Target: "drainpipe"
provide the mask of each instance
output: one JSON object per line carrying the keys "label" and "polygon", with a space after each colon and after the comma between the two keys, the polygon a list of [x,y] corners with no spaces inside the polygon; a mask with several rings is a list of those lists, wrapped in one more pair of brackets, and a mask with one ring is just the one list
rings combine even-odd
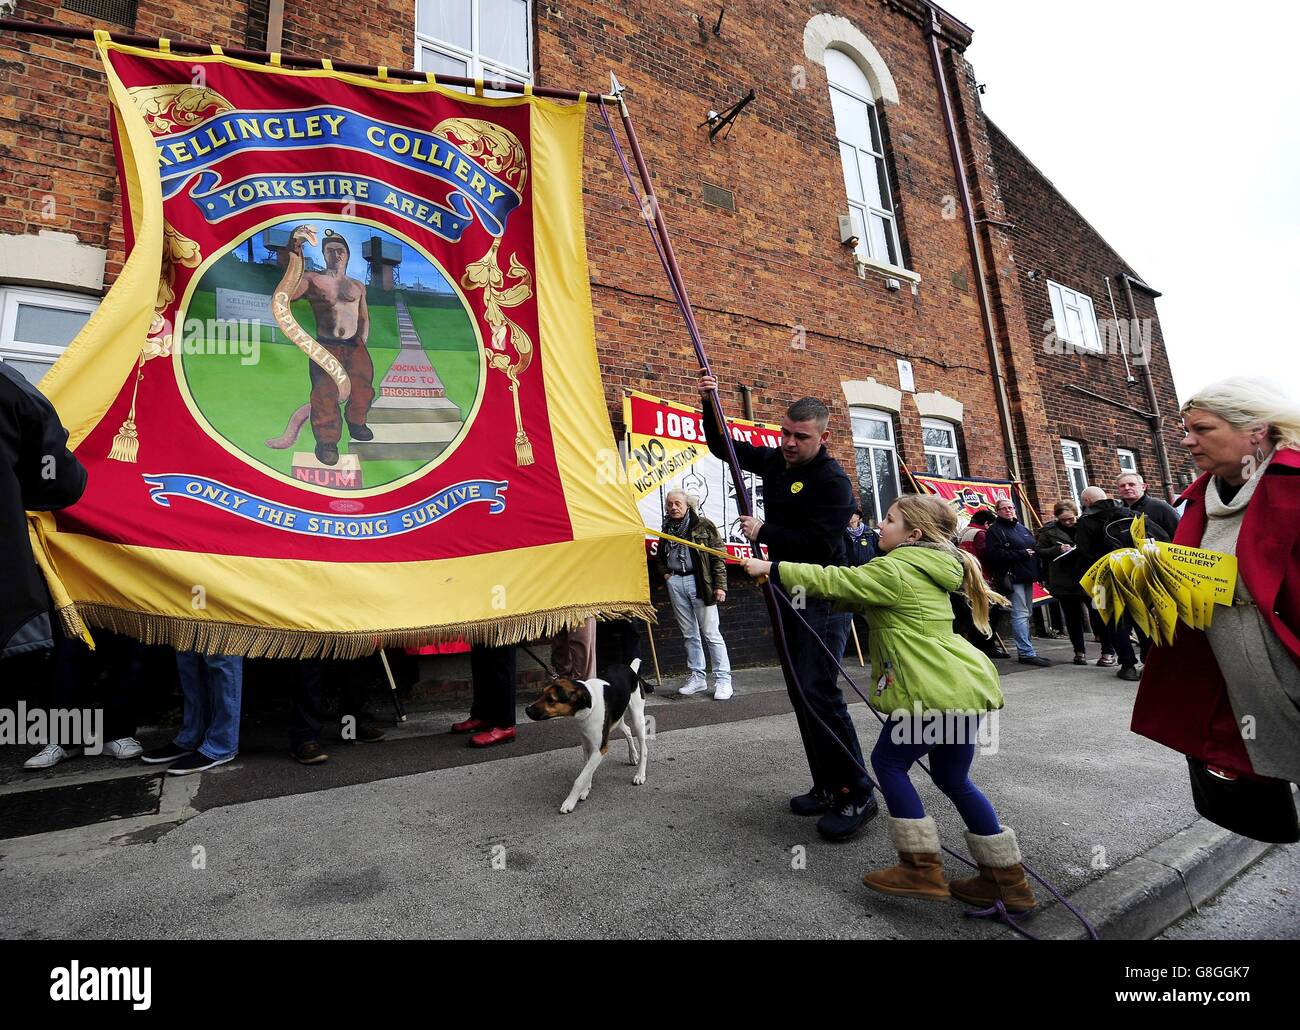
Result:
{"label": "drainpipe", "polygon": [[265,49],[269,52],[279,52],[282,48],[284,9],[284,0],[269,0],[268,9],[266,43]]}
{"label": "drainpipe", "polygon": [[[1166,501],[1172,500],[1174,496],[1171,490],[1172,484],[1172,476],[1162,432],[1161,416],[1150,365],[1150,356],[1149,347],[1142,365],[1149,406],[1152,413],[1150,421],[1158,462],[1160,466]],[[1130,340],[1138,322],[1138,316],[1132,290],[1133,283],[1157,296],[1159,295],[1143,282],[1131,276],[1126,272],[1121,272],[1118,277],[1123,286],[1130,315]]]}
{"label": "drainpipe", "polygon": [[747,420],[754,421],[754,412],[752,394],[752,387],[746,385],[742,385],[738,388],[742,391],[742,405],[743,417]]}
{"label": "drainpipe", "polygon": [[930,5],[930,20],[924,29],[929,45],[933,72],[938,89],[957,186],[965,216],[968,244],[976,272],[977,291],[991,368],[995,379],[996,397],[1010,475],[1016,481],[1021,481],[1017,443],[1012,424],[1006,385],[988,290],[984,260],[979,241],[965,167],[957,134],[954,114],[943,68],[939,42],[941,29],[938,10]]}

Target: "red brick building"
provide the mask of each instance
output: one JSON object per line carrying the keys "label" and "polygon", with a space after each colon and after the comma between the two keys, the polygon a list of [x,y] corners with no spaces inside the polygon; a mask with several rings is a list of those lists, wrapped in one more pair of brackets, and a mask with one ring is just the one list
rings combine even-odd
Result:
{"label": "red brick building", "polygon": [[[1110,276],[1121,318],[1127,319],[1126,265],[984,116],[966,50],[972,30],[925,0],[849,0],[725,5],[710,2],[601,4],[586,0],[382,0],[366,5],[298,5],[281,1],[18,2],[16,17],[325,57],[593,90],[606,89],[612,70],[624,87],[728,411],[741,415],[747,395],[757,418],[776,418],[797,395],[822,396],[832,408],[832,451],[856,481],[872,516],[905,485],[905,468],[1001,479],[1017,473],[1040,512],[1071,491],[1061,440],[1077,443],[1089,478],[1110,485],[1119,449],[1130,451],[1158,494],[1162,475],[1151,431],[1142,370],[1128,385],[1122,353],[1106,353],[1103,328],[1082,329],[1083,295],[1101,306],[1100,277]],[[88,44],[4,31],[0,39],[0,355],[37,376],[112,281],[122,262],[122,240],[102,81]],[[598,347],[612,419],[617,425],[625,386],[684,401],[694,397],[695,360],[668,286],[598,115],[591,112],[586,143],[586,218]],[[1127,281],[1140,320],[1151,319],[1150,369],[1177,490],[1185,465],[1176,451],[1177,406],[1151,290]],[[1083,344],[1102,339],[1101,353],[1064,354],[1042,325],[1052,314],[1049,280]],[[725,111],[753,88],[757,97],[716,140],[702,124],[710,111]],[[724,615],[724,625],[762,627],[749,598]],[[118,23],[96,20],[78,10],[117,11]]]}

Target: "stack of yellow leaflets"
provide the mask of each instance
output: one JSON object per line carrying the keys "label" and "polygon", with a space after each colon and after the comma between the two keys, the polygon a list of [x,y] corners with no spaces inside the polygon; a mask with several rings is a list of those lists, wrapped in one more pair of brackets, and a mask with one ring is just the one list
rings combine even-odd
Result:
{"label": "stack of yellow leaflets", "polygon": [[1159,644],[1171,643],[1177,622],[1202,631],[1210,626],[1215,604],[1232,605],[1237,573],[1237,558],[1231,555],[1154,540],[1146,537],[1145,515],[1133,520],[1131,531],[1135,546],[1113,551],[1095,563],[1081,579],[1081,586],[1091,594],[1093,605],[1107,622],[1116,623],[1126,612],[1141,632]]}

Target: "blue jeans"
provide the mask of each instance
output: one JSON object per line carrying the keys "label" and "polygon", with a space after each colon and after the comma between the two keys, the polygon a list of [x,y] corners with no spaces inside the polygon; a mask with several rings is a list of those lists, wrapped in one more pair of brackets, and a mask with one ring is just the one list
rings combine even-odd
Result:
{"label": "blue jeans", "polygon": [[1013,635],[1019,655],[1023,657],[1035,656],[1036,652],[1031,642],[1029,629],[1032,612],[1032,603],[1033,583],[1015,583],[1010,598],[1012,602],[1012,612],[1011,616]]}
{"label": "blue jeans", "polygon": [[235,656],[207,655],[194,652],[177,652],[177,665],[184,698],[183,727],[173,742],[179,748],[198,751],[210,759],[217,760],[233,757],[238,751],[242,688],[242,658]]}
{"label": "blue jeans", "polygon": [[[951,727],[958,739],[939,743],[924,743],[924,720],[909,715],[890,719],[884,724],[871,756],[872,765],[890,815],[895,818],[918,819],[926,815],[921,800],[907,772],[917,760],[928,755],[930,772],[936,785],[953,802],[971,833],[990,837],[1001,832],[1001,825],[995,811],[987,799],[968,777],[975,754],[979,716],[972,715],[955,718]],[[946,731],[949,724],[941,722]]]}
{"label": "blue jeans", "polygon": [[727,649],[719,628],[719,608],[718,604],[706,605],[697,595],[697,586],[694,576],[669,575],[667,587],[674,615],[684,640],[688,666],[692,675],[704,679],[706,670],[704,644],[708,649],[713,668],[715,687],[730,685],[732,677]]}

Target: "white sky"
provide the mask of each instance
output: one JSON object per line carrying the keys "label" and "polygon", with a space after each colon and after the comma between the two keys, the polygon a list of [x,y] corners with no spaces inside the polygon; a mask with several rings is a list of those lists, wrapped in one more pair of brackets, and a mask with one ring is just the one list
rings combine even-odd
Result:
{"label": "white sky", "polygon": [[[1300,34],[1300,4],[1279,2],[1230,5],[1158,0],[947,0],[943,5],[975,30],[967,56],[987,91],[982,99],[986,112],[1143,278],[1163,294],[1157,305],[1180,400],[1208,382],[1230,375],[1261,375],[1300,395],[1300,62],[1294,46]],[[1100,318],[1107,301],[1093,297]]]}

